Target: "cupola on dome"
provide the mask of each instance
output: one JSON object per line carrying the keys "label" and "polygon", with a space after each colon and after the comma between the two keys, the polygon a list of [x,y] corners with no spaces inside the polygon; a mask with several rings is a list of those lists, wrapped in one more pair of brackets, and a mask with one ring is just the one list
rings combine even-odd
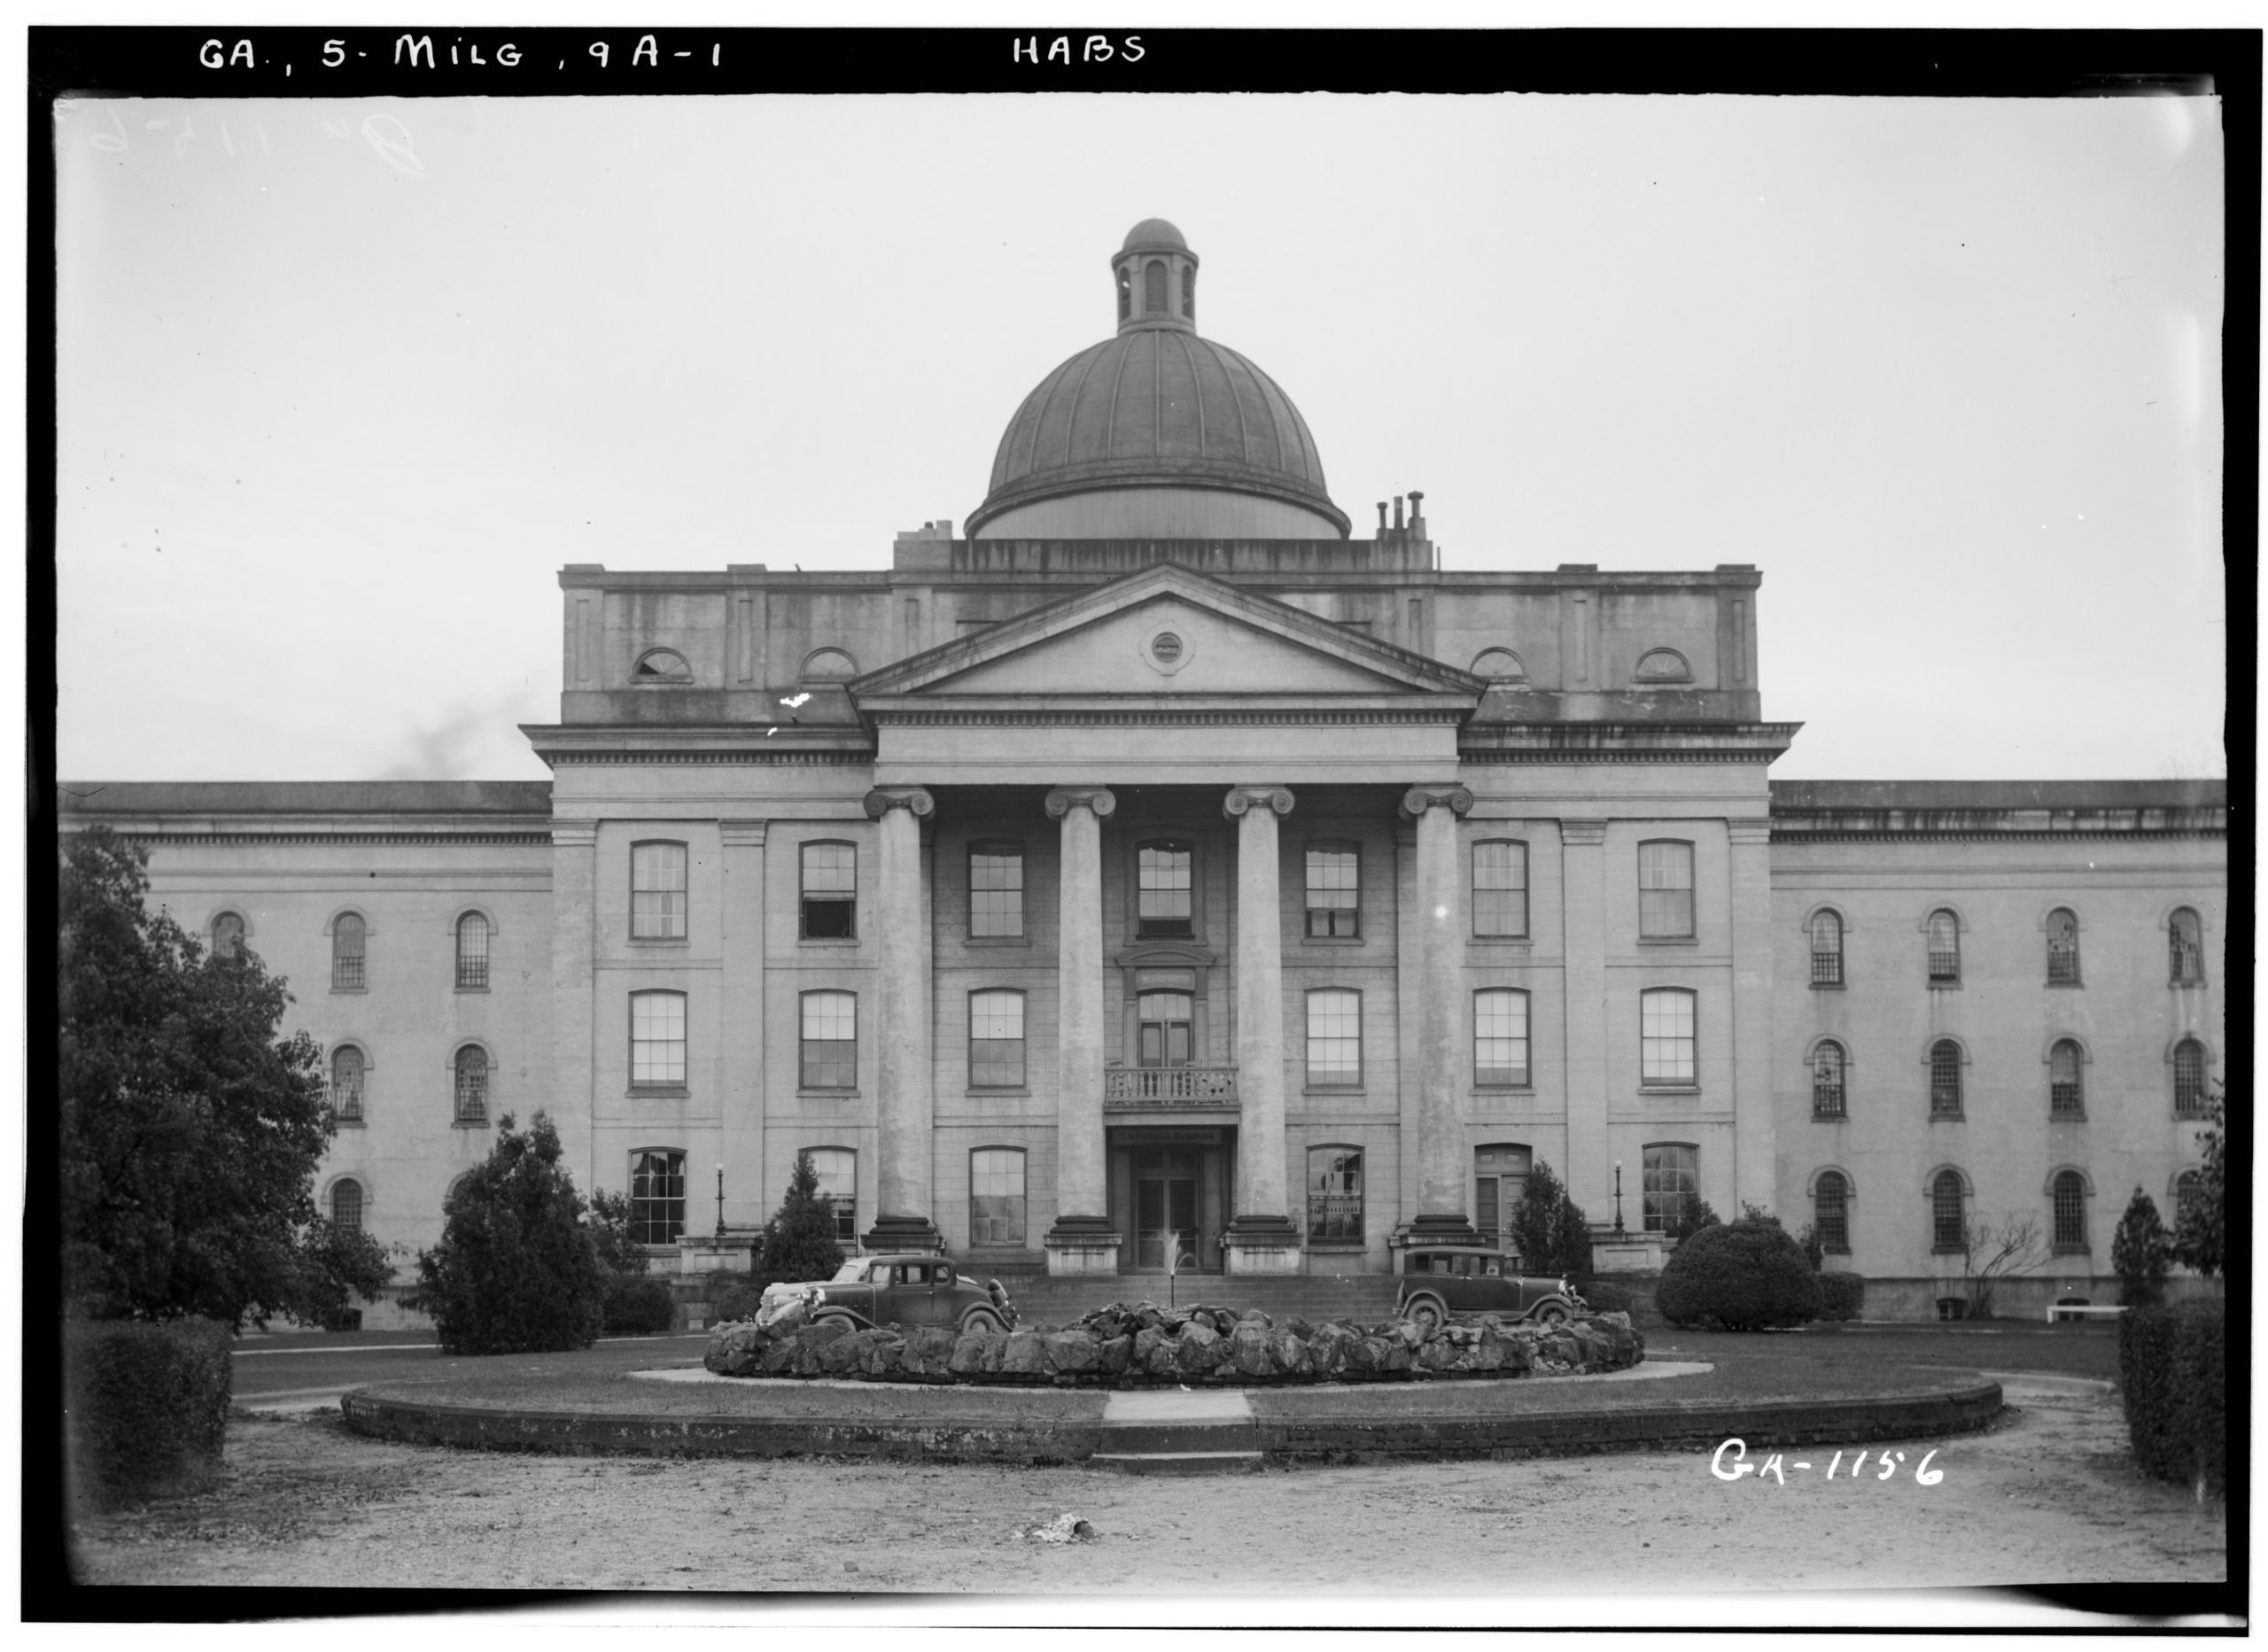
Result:
{"label": "cupola on dome", "polygon": [[1345,539],[1352,524],[1329,499],[1316,444],[1298,408],[1270,376],[1240,353],[1198,336],[1195,322],[1198,259],[1173,223],[1156,217],[1136,224],[1112,259],[1117,332],[1061,364],[1027,397],[1001,438],[984,503],[967,519],[971,539]]}

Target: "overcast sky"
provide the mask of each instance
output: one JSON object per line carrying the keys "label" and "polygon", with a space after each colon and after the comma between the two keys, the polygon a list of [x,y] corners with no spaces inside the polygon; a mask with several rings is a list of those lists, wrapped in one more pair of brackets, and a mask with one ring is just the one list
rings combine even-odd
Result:
{"label": "overcast sky", "polygon": [[1776,777],[2147,778],[2222,772],[2221,135],[2213,102],[1368,96],[81,102],[58,114],[60,774],[68,779],[540,778],[517,724],[557,718],[561,566],[883,568],[896,531],[976,508],[1000,432],[1031,386],[1115,323],[1107,257],[1138,219],[1169,217],[1204,260],[1200,330],[1261,363],[1307,415],[1335,501],[1367,532],[1377,500],[1418,487],[1450,569],[1758,567],[1764,713],[1806,724]]}

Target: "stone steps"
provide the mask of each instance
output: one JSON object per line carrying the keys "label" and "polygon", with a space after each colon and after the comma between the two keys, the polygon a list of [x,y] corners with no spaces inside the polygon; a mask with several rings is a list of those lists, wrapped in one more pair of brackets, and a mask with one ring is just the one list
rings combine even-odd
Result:
{"label": "stone steps", "polygon": [[1091,1466],[1126,1473],[1161,1476],[1185,1476],[1257,1471],[1265,1465],[1261,1439],[1252,1406],[1243,1394],[1229,1391],[1178,1389],[1113,1393],[1107,1399],[1097,1449],[1087,1460]]}

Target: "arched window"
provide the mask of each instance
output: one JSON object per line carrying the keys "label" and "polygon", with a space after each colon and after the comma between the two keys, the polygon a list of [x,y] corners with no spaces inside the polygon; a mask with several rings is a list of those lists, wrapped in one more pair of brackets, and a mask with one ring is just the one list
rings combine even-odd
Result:
{"label": "arched window", "polygon": [[2080,985],[2079,944],[2078,927],[2075,913],[2068,909],[2059,908],[2050,912],[2047,924],[2047,985]]}
{"label": "arched window", "polygon": [[1845,1117],[1845,1053],[1841,1044],[1831,1040],[1821,1041],[1814,1051],[1812,1095],[1814,1119],[1840,1120]]}
{"label": "arched window", "polygon": [[1312,989],[1306,996],[1307,1020],[1307,1082],[1309,1085],[1340,1087],[1359,1086],[1362,1081],[1361,1020],[1361,993],[1347,989]]}
{"label": "arched window", "polygon": [[631,934],[633,940],[684,940],[687,935],[687,849],[683,842],[652,841],[632,844]]}
{"label": "arched window", "polygon": [[839,648],[824,648],[812,652],[804,661],[801,674],[802,681],[846,680],[858,675],[855,661],[850,654]]}
{"label": "arched window", "polygon": [[633,667],[632,679],[634,684],[685,684],[693,681],[691,668],[682,655],[669,648],[655,648],[641,655]]}
{"label": "arched window", "polygon": [[1932,1250],[1938,1253],[1961,1253],[1967,1250],[1964,1186],[1958,1172],[1948,1169],[1939,1172],[1932,1184],[1930,1199],[1932,1216]]}
{"label": "arched window", "polygon": [[1499,646],[1484,650],[1474,660],[1470,669],[1472,673],[1495,682],[1518,682],[1526,680],[1524,665],[1515,652]]}
{"label": "arched window", "polygon": [[801,1000],[801,1037],[800,1086],[807,1090],[850,1090],[857,1084],[857,999],[853,993],[835,989],[804,992]]}
{"label": "arched window", "polygon": [[1641,1006],[1641,1082],[1645,1085],[1689,1086],[1697,1082],[1696,993],[1684,989],[1657,989],[1643,992]]}
{"label": "arched window", "polygon": [[1184,319],[1193,322],[1194,311],[1194,286],[1197,272],[1194,265],[1184,265],[1182,274],[1183,299],[1183,314]]}
{"label": "arched window", "polygon": [[1823,1251],[1832,1253],[1848,1253],[1850,1247],[1848,1220],[1849,1186],[1845,1175],[1837,1171],[1824,1171],[1816,1178],[1814,1190],[1814,1231]]}
{"label": "arched window", "polygon": [[1474,1053],[1475,1083],[1483,1086],[1526,1086],[1530,1082],[1528,996],[1524,990],[1492,988],[1474,994]]}
{"label": "arched window", "polygon": [[852,1245],[857,1244],[857,1179],[855,1150],[842,1148],[819,1147],[807,1150],[818,1175],[818,1192],[832,1200],[838,1243]]}
{"label": "arched window", "polygon": [[2183,1213],[2203,1199],[2206,1191],[2202,1172],[2194,1169],[2182,1171],[2176,1179],[2174,1190],[2174,1217],[2177,1227],[2180,1222]]}
{"label": "arched window", "polygon": [[1122,322],[1130,318],[1131,290],[1131,275],[1130,267],[1121,265],[1116,273],[1118,319]]}
{"label": "arched window", "polygon": [[343,1123],[361,1123],[364,1116],[365,1056],[358,1047],[344,1044],[333,1054],[331,1077],[331,1100],[334,1115]]}
{"label": "arched window", "polygon": [[458,1050],[454,1060],[454,1119],[460,1124],[485,1124],[489,1083],[489,1066],[485,1052],[478,1046],[469,1045]]}
{"label": "arched window", "polygon": [[2075,1041],[2059,1040],[2051,1048],[2049,1059],[2051,1118],[2083,1118],[2082,1051]]}
{"label": "arched window", "polygon": [[1694,858],[1692,843],[1680,841],[1653,841],[1638,844],[1639,885],[1639,933],[1641,939],[1688,938],[1695,935]]}
{"label": "arched window", "polygon": [[669,1245],[680,1242],[685,1222],[685,1153],[668,1150],[643,1150],[632,1156],[630,1198],[631,1237],[641,1245]]}
{"label": "arched window", "polygon": [[1642,1152],[1642,1199],[1644,1231],[1671,1233],[1680,1229],[1699,1202],[1697,1144],[1658,1143],[1645,1144]]}
{"label": "arched window", "polygon": [[1162,260],[1152,260],[1146,263],[1144,272],[1144,308],[1146,314],[1162,314],[1168,312],[1167,270]]}
{"label": "arched window", "polygon": [[1528,934],[1527,845],[1513,841],[1482,841],[1472,845],[1472,906],[1474,935],[1486,938],[1520,938]]}
{"label": "arched window", "polygon": [[1946,1038],[1932,1044],[1930,1054],[1930,1116],[1934,1119],[1960,1119],[1963,1113],[1962,1076],[1962,1051],[1957,1043]]}
{"label": "arched window", "polygon": [[1637,683],[1683,683],[1691,681],[1691,673],[1687,660],[1675,649],[1658,648],[1646,653],[1638,660],[1634,675]]}
{"label": "arched window", "polygon": [[1361,1242],[1364,1237],[1363,1198],[1363,1155],[1360,1147],[1340,1144],[1309,1148],[1307,1170],[1307,1237],[1309,1241]]}
{"label": "arched window", "polygon": [[1026,1243],[1026,1154],[1021,1149],[998,1147],[974,1150],[970,1158],[970,1242],[973,1246],[1021,1246]]}
{"label": "arched window", "polygon": [[1511,1224],[1514,1212],[1526,1197],[1533,1157],[1529,1146],[1521,1144],[1496,1143],[1477,1146],[1474,1155],[1475,1190],[1474,1222],[1484,1242],[1509,1251],[1518,1249]]}
{"label": "arched window", "polygon": [[1933,985],[1959,983],[1960,972],[1959,920],[1949,909],[1938,909],[1929,919],[1927,935],[1927,964],[1929,982]]}
{"label": "arched window", "polygon": [[1192,1061],[1194,980],[1192,971],[1137,971],[1138,1066],[1147,1069],[1187,1067]]}
{"label": "arched window", "polygon": [[631,993],[631,1082],[633,1087],[683,1088],[687,1081],[687,994],[673,990],[649,990]]}
{"label": "arched window", "polygon": [[333,924],[332,966],[332,989],[361,989],[366,985],[366,924],[361,916],[351,912],[339,915]]}
{"label": "arched window", "polygon": [[968,1082],[972,1088],[1021,1088],[1026,1083],[1025,995],[1021,990],[986,989],[969,994],[969,1040]]}
{"label": "arched window", "polygon": [[333,1185],[330,1194],[331,1213],[330,1219],[334,1226],[347,1232],[359,1232],[362,1227],[364,1198],[361,1183],[351,1178],[343,1178]]}
{"label": "arched window", "polygon": [[2056,1175],[2052,1184],[2053,1225],[2053,1251],[2059,1253],[2085,1252],[2088,1247],[2085,1215],[2085,1180],[2078,1171],[2067,1169]]}
{"label": "arched window", "polygon": [[1814,986],[1838,986],[1843,984],[1843,925],[1838,914],[1829,911],[1821,911],[1814,915],[1810,927],[1811,983]]}
{"label": "arched window", "polygon": [[485,989],[489,984],[489,923],[485,916],[476,911],[464,914],[458,922],[456,942],[456,985],[459,989]]}
{"label": "arched window", "polygon": [[222,911],[213,919],[211,957],[216,960],[237,960],[243,957],[245,929],[245,919],[236,911]]}
{"label": "arched window", "polygon": [[2195,911],[2183,907],[2173,912],[2169,923],[2170,962],[2170,984],[2194,985],[2202,981],[2202,923]]}
{"label": "arched window", "polygon": [[2184,1037],[2175,1046],[2172,1059],[2174,1109],[2178,1117],[2202,1117],[2207,1110],[2204,1047],[2194,1038]]}

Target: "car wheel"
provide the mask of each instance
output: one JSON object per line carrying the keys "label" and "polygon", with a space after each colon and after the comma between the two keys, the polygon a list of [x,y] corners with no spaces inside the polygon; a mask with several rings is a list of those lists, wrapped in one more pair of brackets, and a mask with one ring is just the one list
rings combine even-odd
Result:
{"label": "car wheel", "polygon": [[1428,1337],[1446,1322],[1447,1314],[1444,1307],[1436,1298],[1420,1297],[1409,1303],[1405,1311],[1405,1317],[1417,1325]]}
{"label": "car wheel", "polygon": [[1546,1326],[1555,1327],[1566,1323],[1571,1316],[1565,1304],[1554,1302],[1543,1305],[1534,1311],[1534,1317],[1537,1322]]}
{"label": "car wheel", "polygon": [[998,1332],[1005,1329],[1001,1320],[990,1309],[978,1308],[971,1311],[962,1319],[960,1328],[963,1333],[976,1331]]}

